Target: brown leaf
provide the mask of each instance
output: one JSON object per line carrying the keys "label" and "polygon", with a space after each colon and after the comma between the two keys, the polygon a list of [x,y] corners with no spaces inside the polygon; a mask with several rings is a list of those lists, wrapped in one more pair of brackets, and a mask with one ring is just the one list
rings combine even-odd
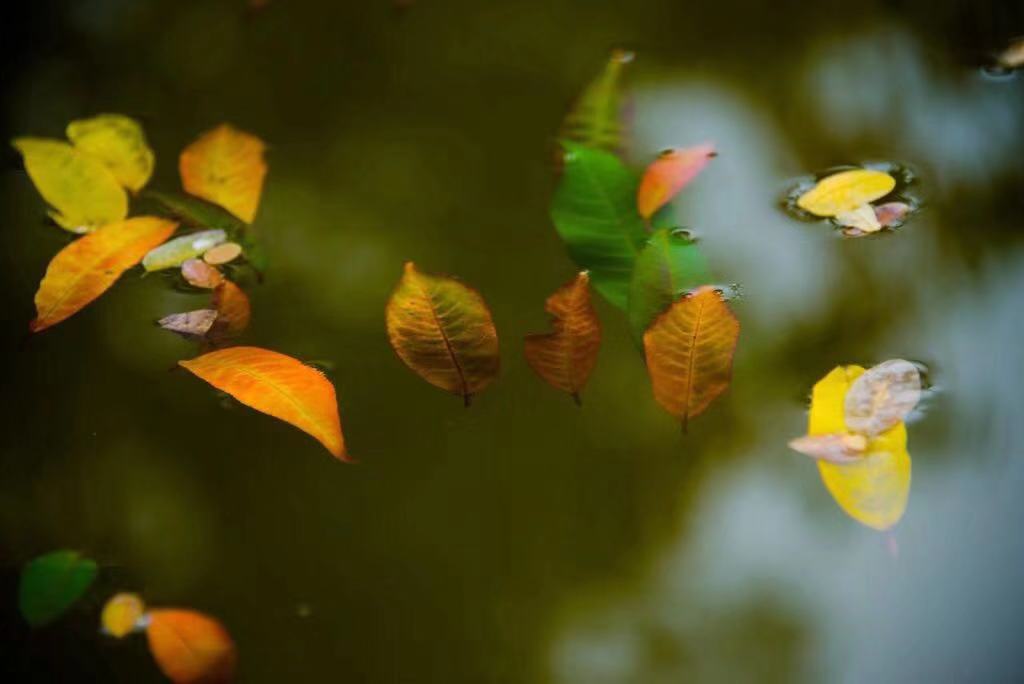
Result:
{"label": "brown leaf", "polygon": [[184,262],[181,267],[181,273],[184,279],[191,285],[195,287],[207,289],[213,289],[223,283],[224,279],[219,270],[202,259],[197,259],[193,258]]}
{"label": "brown leaf", "polygon": [[171,314],[159,320],[158,325],[164,329],[179,334],[188,339],[202,338],[207,335],[217,318],[218,312],[212,309],[202,309],[188,312]]}
{"label": "brown leaf", "polygon": [[862,435],[843,433],[828,433],[830,434],[809,435],[793,439],[789,442],[789,446],[796,451],[816,459],[839,464],[852,463],[863,457],[867,447],[867,438]]}
{"label": "brown leaf", "polygon": [[894,359],[872,367],[854,380],[845,398],[845,421],[851,431],[870,436],[879,435],[901,422],[919,402],[921,395],[921,379],[917,366],[906,360]]}

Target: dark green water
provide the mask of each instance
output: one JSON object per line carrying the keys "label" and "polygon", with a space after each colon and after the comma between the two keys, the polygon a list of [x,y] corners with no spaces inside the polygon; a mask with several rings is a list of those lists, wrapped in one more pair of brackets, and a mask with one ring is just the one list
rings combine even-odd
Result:
{"label": "dark green water", "polygon": [[[141,118],[158,158],[153,188],[177,189],[176,154],[200,132],[227,120],[268,140],[270,169],[259,217],[271,261],[265,284],[252,290],[254,322],[243,341],[309,360],[330,360],[353,466],[336,463],[308,436],[245,408],[226,409],[207,386],[171,367],[195,348],[151,325],[153,319],[203,303],[133,271],[90,309],[27,341],[34,292],[48,260],[67,237],[43,221],[43,205],[10,149],[0,170],[4,406],[0,448],[0,604],[5,682],[161,682],[140,638],[118,644],[96,633],[99,603],[116,590],[139,590],[153,604],[191,606],[221,618],[238,642],[241,682],[467,682],[581,684],[767,681],[1009,681],[1022,677],[1024,415],[1024,306],[1024,77],[992,79],[978,70],[987,53],[1024,31],[1024,9],[1012,2],[784,3],[419,0],[403,11],[386,2],[275,1],[253,14],[241,2],[84,1],[34,4],[4,22],[2,135],[60,135],[67,121],[107,110]],[[645,160],[662,148],[714,139],[720,154],[679,202],[679,221],[695,230],[720,280],[743,285],[735,309],[743,326],[731,391],[691,425],[687,436],[656,404],[624,314],[600,302],[606,340],[582,409],[536,379],[522,357],[522,336],[545,329],[543,299],[576,271],[548,219],[553,138],[571,99],[618,45],[635,50],[632,159]],[[872,364],[896,356],[925,362],[938,389],[908,433],[915,478],[894,559],[881,535],[844,516],[824,490],[811,462],[785,446],[805,429],[806,398],[812,384],[838,363]],[[406,259],[428,270],[455,274],[480,290],[493,310],[502,348],[502,377],[468,408],[409,373],[386,344],[382,309]],[[822,225],[796,222],[778,206],[791,180],[827,167],[871,160],[903,162],[916,170],[923,210],[896,234],[846,241]],[[30,634],[14,606],[18,568],[39,552],[78,548],[102,563],[99,586],[65,620]]]}

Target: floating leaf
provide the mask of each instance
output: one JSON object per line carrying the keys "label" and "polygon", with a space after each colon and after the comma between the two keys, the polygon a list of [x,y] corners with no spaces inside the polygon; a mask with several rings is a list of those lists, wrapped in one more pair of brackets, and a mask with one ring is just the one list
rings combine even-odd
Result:
{"label": "floating leaf", "polygon": [[636,260],[629,289],[628,308],[629,319],[634,338],[641,342],[645,332],[654,320],[685,293],[694,288],[711,280],[710,274],[703,256],[695,243],[684,231],[665,229],[660,229],[651,236]]}
{"label": "floating leaf", "polygon": [[230,395],[245,405],[289,423],[317,439],[338,459],[347,460],[338,412],[334,387],[320,372],[295,359],[280,353],[255,347],[232,347],[208,353],[194,359],[178,362],[185,368],[214,387]]}
{"label": "floating leaf", "polygon": [[611,55],[604,69],[585,89],[563,123],[562,137],[579,143],[586,146],[614,151],[620,148],[624,131],[623,116],[622,76],[626,66],[634,59],[633,53],[622,50],[614,50]]}
{"label": "floating leaf", "polygon": [[901,223],[911,210],[911,206],[904,202],[895,201],[882,204],[874,207],[875,214],[879,224],[883,227],[889,227],[897,225]]}
{"label": "floating leaf", "polygon": [[863,204],[847,212],[836,215],[835,220],[839,225],[854,229],[862,234],[874,233],[881,230],[882,226],[876,215],[874,207],[869,204]]}
{"label": "floating leaf", "polygon": [[226,241],[226,232],[218,229],[192,233],[171,240],[155,248],[145,255],[142,261],[143,267],[148,272],[181,266],[187,260],[202,256],[205,251]]}
{"label": "floating leaf", "polygon": [[1000,66],[1007,69],[1015,69],[1024,66],[1024,38],[1015,38],[997,57],[997,61]]}
{"label": "floating leaf", "polygon": [[[819,471],[826,487],[837,503],[849,516],[870,527],[880,530],[888,529],[899,521],[905,510],[911,482],[911,461],[906,446],[907,435],[905,425],[901,422],[885,432],[868,440],[864,455],[853,463],[839,464],[818,460]],[[845,419],[845,399],[852,383],[864,372],[863,367],[852,365],[834,369],[813,387],[808,433],[812,436],[849,432]]]}
{"label": "floating leaf", "polygon": [[18,598],[20,612],[32,627],[39,627],[54,621],[79,600],[95,579],[98,571],[96,563],[75,551],[59,550],[37,557],[26,564],[21,573]]}
{"label": "floating leaf", "polygon": [[148,612],[147,634],[150,650],[161,671],[175,684],[212,684],[232,681],[234,675],[237,657],[235,646],[228,632],[217,620],[195,611],[178,609],[159,609]]}
{"label": "floating leaf", "polygon": [[185,149],[180,155],[179,168],[183,186],[186,192],[219,205],[247,223],[252,223],[257,212],[267,168],[264,158],[265,145],[259,138],[234,128],[226,123],[204,134]]}
{"label": "floating leaf", "polygon": [[816,459],[820,459],[832,463],[851,463],[863,457],[867,447],[867,438],[863,435],[843,433],[834,433],[819,435],[808,435],[794,439],[789,442],[790,448]]}
{"label": "floating leaf", "polygon": [[221,265],[229,263],[238,258],[242,252],[242,247],[237,243],[231,242],[227,242],[207,250],[203,255],[203,259],[207,264],[214,265]]}
{"label": "floating leaf", "polygon": [[92,118],[73,121],[68,125],[66,134],[75,147],[104,163],[121,185],[134,192],[141,190],[151,177],[155,163],[153,151],[149,148],[141,125],[131,118],[117,114],[103,114]]}
{"label": "floating leaf", "polygon": [[553,333],[531,335],[525,338],[525,355],[529,364],[538,375],[555,388],[570,393],[578,404],[579,396],[595,365],[601,338],[600,324],[591,302],[588,273],[581,271],[574,280],[568,283],[547,298],[545,308],[552,317],[551,322]]}
{"label": "floating leaf", "polygon": [[741,326],[718,292],[710,286],[704,286],[676,302],[654,322],[644,335],[644,348],[655,399],[668,411],[682,421],[685,428],[689,419],[702,413],[710,403],[727,389],[731,381],[732,360]]}
{"label": "floating leaf", "polygon": [[183,278],[191,285],[195,287],[207,289],[213,289],[224,282],[224,277],[216,267],[209,264],[203,259],[197,259],[193,258],[185,261],[181,266],[181,273]]}
{"label": "floating leaf", "polygon": [[101,615],[101,626],[103,632],[116,638],[122,638],[140,628],[140,623],[145,610],[144,601],[135,593],[119,593],[109,599],[103,608]]}
{"label": "floating leaf", "polygon": [[124,271],[138,263],[148,251],[168,238],[175,230],[177,224],[168,220],[152,217],[137,217],[107,225],[74,241],[62,249],[51,261],[35,297],[37,316],[30,324],[31,331],[37,332],[63,321],[97,298],[111,286]]}
{"label": "floating leaf", "polygon": [[202,309],[188,312],[171,314],[158,320],[158,325],[164,329],[181,335],[187,338],[203,338],[208,334],[218,317],[218,311],[211,309]]}
{"label": "floating leaf", "polygon": [[218,314],[217,318],[210,332],[210,336],[215,341],[220,341],[238,336],[248,328],[251,318],[251,305],[248,295],[233,282],[226,280],[214,289],[212,303]]}
{"label": "floating leaf", "polygon": [[916,365],[908,361],[896,359],[887,361],[873,367],[855,379],[845,397],[845,421],[848,428],[852,431],[871,436],[879,435],[903,421],[919,402],[922,392],[920,373]]}
{"label": "floating leaf", "polygon": [[643,218],[649,219],[661,208],[670,201],[687,185],[691,182],[716,154],[713,143],[705,143],[694,147],[670,149],[663,152],[646,169],[639,186],[636,199],[638,211]]}
{"label": "floating leaf", "polygon": [[853,169],[831,175],[821,180],[810,190],[799,197],[796,203],[800,208],[817,216],[828,217],[836,216],[850,211],[862,205],[883,197],[894,189],[896,182],[892,176],[884,172],[867,169]]}
{"label": "floating leaf", "polygon": [[477,292],[452,278],[419,272],[412,262],[406,262],[402,276],[386,307],[386,325],[391,346],[406,365],[429,383],[463,397],[468,406],[470,397],[485,388],[497,375],[500,363],[497,334],[487,305]]}
{"label": "floating leaf", "polygon": [[636,211],[635,202],[638,181],[637,175],[612,154],[565,142],[565,171],[552,203],[551,215],[557,231],[566,244],[570,255],[581,268],[588,270],[594,287],[613,304],[622,309],[626,308],[630,281],[635,259],[646,242],[648,235],[643,221]]}
{"label": "floating leaf", "polygon": [[127,196],[114,174],[99,160],[62,141],[27,137],[14,140],[13,144],[23,157],[26,170],[43,199],[54,208],[49,214],[59,226],[76,233],[87,233],[106,224],[124,219],[128,212]]}
{"label": "floating leaf", "polygon": [[224,230],[228,236],[237,236],[244,232],[247,227],[245,223],[223,208],[213,203],[196,197],[168,192],[160,192],[148,190],[142,196],[155,202],[184,224],[197,229],[217,229]]}

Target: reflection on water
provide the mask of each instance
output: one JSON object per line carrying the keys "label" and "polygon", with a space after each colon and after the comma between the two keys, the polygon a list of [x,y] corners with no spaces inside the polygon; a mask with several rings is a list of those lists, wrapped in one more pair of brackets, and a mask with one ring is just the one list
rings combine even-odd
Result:
{"label": "reflection on water", "polygon": [[[270,261],[265,284],[253,288],[253,325],[244,341],[329,363],[357,466],[339,467],[293,431],[248,411],[216,409],[205,388],[168,369],[191,348],[148,323],[163,314],[195,308],[195,295],[171,290],[160,278],[132,278],[74,321],[4,355],[12,405],[5,413],[0,514],[5,589],[17,565],[37,552],[65,546],[91,551],[113,578],[101,591],[133,590],[162,605],[191,605],[222,618],[239,644],[241,681],[653,683],[752,679],[830,681],[1008,680],[1024,675],[1016,644],[1022,626],[1022,466],[1024,246],[1020,237],[1024,80],[986,80],[960,50],[996,50],[1024,27],[994,4],[908,3],[905,16],[872,9],[851,29],[833,24],[847,4],[825,3],[790,14],[750,2],[740,22],[732,9],[671,3],[415,3],[397,18],[388,3],[271,3],[255,16],[235,12],[230,3],[104,2],[36,11],[5,89],[4,133],[59,134],[64,121],[102,110],[142,116],[158,159],[156,184],[175,187],[174,156],[196,133],[227,119],[271,143],[261,227]],[[659,150],[713,139],[720,154],[688,189],[674,219],[698,236],[718,281],[743,288],[734,308],[743,325],[731,390],[683,436],[653,401],[641,358],[621,313],[598,302],[606,339],[582,410],[538,382],[522,359],[520,336],[543,327],[542,300],[575,271],[548,220],[551,142],[566,106],[616,45],[636,50],[631,159],[649,159]],[[894,559],[883,536],[845,517],[788,439],[805,431],[808,389],[836,364],[871,365],[892,358],[921,359],[939,388],[908,437],[915,473]],[[502,346],[502,377],[469,411],[409,375],[386,345],[382,309],[405,260],[472,281],[491,304]],[[842,240],[790,217],[777,203],[795,177],[867,159],[898,159],[915,168],[925,201],[905,228],[881,240]],[[91,612],[31,636],[4,604],[5,656],[23,681],[158,681],[143,652],[94,643]],[[21,335],[42,268],[63,238],[41,224],[39,202],[13,156],[2,174],[5,339]]]}

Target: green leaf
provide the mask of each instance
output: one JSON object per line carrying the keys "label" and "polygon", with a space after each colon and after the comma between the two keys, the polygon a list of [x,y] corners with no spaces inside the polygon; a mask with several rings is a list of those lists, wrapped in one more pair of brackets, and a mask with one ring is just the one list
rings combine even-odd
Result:
{"label": "green leaf", "polygon": [[683,231],[661,228],[652,235],[636,261],[629,289],[628,312],[632,332],[637,341],[642,341],[644,333],[653,321],[685,292],[710,282],[711,276],[705,260],[697,245]]}
{"label": "green leaf", "polygon": [[552,203],[551,216],[557,231],[568,247],[570,255],[581,268],[590,271],[591,281],[600,294],[622,310],[626,308],[630,281],[634,262],[648,237],[645,226],[636,209],[636,194],[639,176],[613,154],[570,142],[563,142],[565,163],[563,176]]}
{"label": "green leaf", "polygon": [[224,230],[234,241],[246,232],[246,224],[222,208],[204,200],[186,195],[169,192],[147,191],[142,196],[155,202],[173,217],[185,224],[192,227],[202,229],[215,229]]}
{"label": "green leaf", "polygon": [[562,137],[591,147],[615,151],[621,147],[624,126],[622,118],[623,105],[622,84],[624,67],[632,61],[634,54],[621,50],[614,50],[605,67],[588,85],[581,94],[575,105],[568,114],[563,124]]}
{"label": "green leaf", "polygon": [[19,609],[31,626],[38,627],[52,622],[79,600],[96,577],[98,569],[95,562],[72,550],[60,550],[43,555],[28,562],[22,570],[19,587]]}

